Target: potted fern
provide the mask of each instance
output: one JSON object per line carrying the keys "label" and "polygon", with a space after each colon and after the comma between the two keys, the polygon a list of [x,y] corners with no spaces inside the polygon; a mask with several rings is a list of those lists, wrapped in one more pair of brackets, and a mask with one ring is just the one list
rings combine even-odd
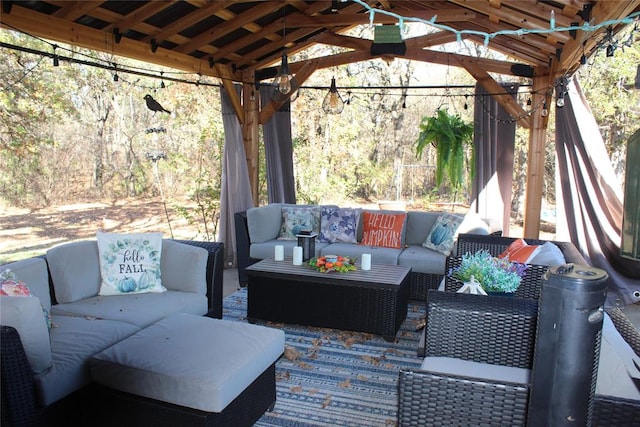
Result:
{"label": "potted fern", "polygon": [[464,176],[464,145],[470,145],[472,149],[472,158],[469,167],[472,176],[474,172],[474,163],[475,152],[472,139],[474,128],[472,124],[466,122],[458,115],[453,115],[442,109],[438,109],[433,117],[423,117],[420,127],[420,132],[416,144],[416,157],[420,159],[426,147],[430,144],[436,148],[436,185],[440,186],[447,174],[451,186],[455,191],[463,186]]}

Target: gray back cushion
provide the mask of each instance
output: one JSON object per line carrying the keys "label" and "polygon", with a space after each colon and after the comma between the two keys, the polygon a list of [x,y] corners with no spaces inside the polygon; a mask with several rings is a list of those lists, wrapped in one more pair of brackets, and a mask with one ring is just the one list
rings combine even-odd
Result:
{"label": "gray back cushion", "polygon": [[47,251],[47,259],[53,283],[56,298],[59,303],[70,303],[97,295],[100,289],[101,277],[99,263],[98,243],[94,240],[68,243],[55,247]]}
{"label": "gray back cushion", "polygon": [[422,245],[436,221],[440,213],[436,212],[409,211],[407,216],[406,233],[406,245]]}
{"label": "gray back cushion", "polygon": [[256,243],[263,242],[277,238],[279,233],[282,220],[282,214],[281,210],[282,204],[278,203],[247,209],[247,223],[250,239],[252,243]]}

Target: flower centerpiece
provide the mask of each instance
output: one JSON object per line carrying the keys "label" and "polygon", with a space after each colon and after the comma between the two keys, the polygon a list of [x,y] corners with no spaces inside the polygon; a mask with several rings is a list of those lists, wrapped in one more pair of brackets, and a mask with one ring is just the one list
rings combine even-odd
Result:
{"label": "flower centerpiece", "polygon": [[526,264],[510,261],[506,258],[501,258],[493,257],[487,250],[481,250],[473,254],[469,253],[462,256],[461,264],[457,267],[452,268],[449,273],[449,276],[465,283],[474,283],[480,286],[485,292],[502,293],[512,293],[516,291],[519,286],[527,268]]}
{"label": "flower centerpiece", "polygon": [[327,255],[313,258],[309,260],[308,265],[318,271],[326,273],[335,271],[338,272],[347,272],[356,270],[355,261],[348,257],[333,255]]}

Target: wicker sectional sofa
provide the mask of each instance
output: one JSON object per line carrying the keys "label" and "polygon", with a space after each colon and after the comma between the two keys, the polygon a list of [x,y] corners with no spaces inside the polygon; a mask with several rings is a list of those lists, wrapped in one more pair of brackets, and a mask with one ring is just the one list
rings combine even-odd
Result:
{"label": "wicker sectional sofa", "polygon": [[[157,322],[178,314],[222,318],[222,264],[223,244],[212,242],[188,242],[163,239],[161,260],[162,282],[168,291],[159,293],[129,294],[107,297],[96,295],[100,279],[96,240],[64,244],[49,250],[46,256],[25,259],[0,266],[0,271],[9,269],[29,287],[31,297],[13,296],[1,296],[2,324],[1,368],[2,404],[2,425],[70,425],[72,413],[86,405],[87,393],[92,390],[89,361],[96,354]],[[46,322],[42,321],[43,309],[50,313],[51,329],[47,330]],[[258,393],[268,395],[264,389],[257,388]],[[240,407],[238,412],[246,412],[246,408]],[[272,403],[268,402],[262,412]]]}
{"label": "wicker sectional sofa", "polygon": [[[413,300],[425,300],[428,289],[436,289],[443,278],[446,255],[437,251],[422,246],[441,213],[421,211],[393,211],[360,209],[355,243],[323,243],[318,240],[315,244],[315,256],[333,254],[353,257],[357,259],[364,253],[371,253],[373,263],[408,266],[412,268],[410,276],[410,291],[409,298]],[[235,214],[236,245],[239,281],[241,285],[246,285],[247,280],[246,267],[262,259],[273,258],[275,245],[284,245],[285,256],[292,256],[293,247],[298,243],[294,240],[283,240],[278,238],[283,220],[283,207],[299,207],[322,208],[317,205],[294,205],[275,203],[250,209]],[[366,212],[389,214],[407,214],[402,231],[402,245],[399,249],[362,244],[363,235],[362,216]],[[456,233],[467,233],[485,236],[489,234],[489,224],[474,214],[468,214],[463,217],[458,215],[462,220]]]}

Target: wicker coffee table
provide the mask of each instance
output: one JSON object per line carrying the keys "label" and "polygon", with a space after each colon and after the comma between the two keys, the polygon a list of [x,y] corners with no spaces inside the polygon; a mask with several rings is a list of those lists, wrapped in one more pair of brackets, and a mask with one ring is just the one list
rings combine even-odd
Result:
{"label": "wicker coffee table", "polygon": [[248,278],[248,295],[247,316],[250,321],[257,319],[370,333],[380,335],[390,341],[395,339],[395,335],[406,317],[409,291],[409,267],[386,265],[373,265],[369,271],[360,270],[343,273],[322,273],[314,270],[305,265],[293,266],[290,258],[280,261],[265,259],[247,268]]}

